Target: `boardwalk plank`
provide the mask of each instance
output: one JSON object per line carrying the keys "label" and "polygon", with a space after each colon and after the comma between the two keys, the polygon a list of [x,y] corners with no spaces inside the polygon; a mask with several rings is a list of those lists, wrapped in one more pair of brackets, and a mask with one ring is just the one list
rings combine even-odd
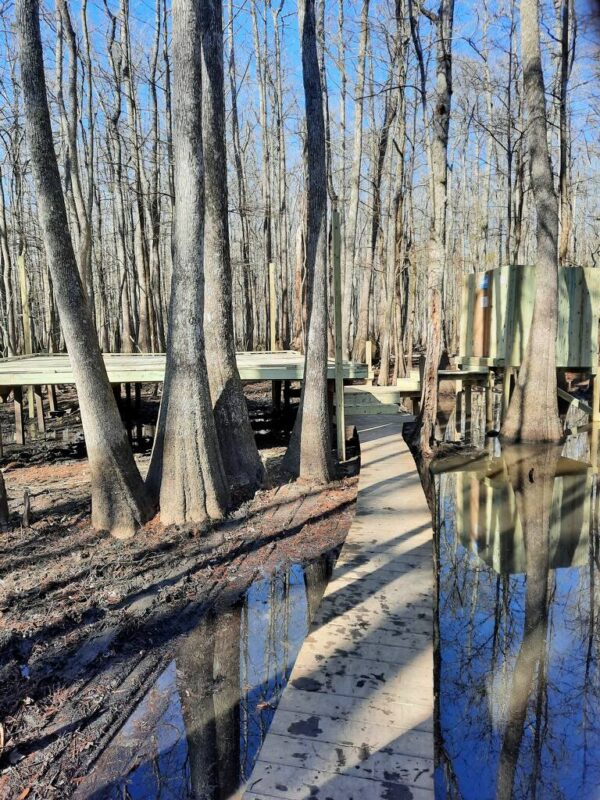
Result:
{"label": "boardwalk plank", "polygon": [[403,439],[401,418],[355,417],[361,443],[361,469],[356,515],[330,581],[276,711],[245,794],[245,800],[263,797],[296,800],[312,797],[351,800],[403,797],[425,800],[433,799],[433,673],[432,640],[433,579],[431,519],[414,463]]}

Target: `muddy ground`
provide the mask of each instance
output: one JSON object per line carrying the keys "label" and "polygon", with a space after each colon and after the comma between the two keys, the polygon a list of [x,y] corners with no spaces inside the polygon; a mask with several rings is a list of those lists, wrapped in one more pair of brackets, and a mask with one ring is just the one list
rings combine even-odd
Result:
{"label": "muddy ground", "polygon": [[[251,416],[269,475],[269,486],[232,512],[224,523],[202,531],[191,528],[163,527],[155,520],[128,542],[120,542],[91,530],[88,476],[76,399],[71,391],[59,394],[61,415],[50,422],[46,436],[29,442],[23,449],[9,444],[12,405],[0,407],[5,446],[1,463],[12,513],[12,528],[0,537],[0,798],[68,798],[175,651],[180,639],[211,609],[235,603],[257,575],[269,573],[290,562],[307,561],[342,545],[354,512],[356,477],[348,476],[324,488],[290,483],[279,466],[293,418],[271,418],[268,386],[253,385],[248,393]],[[136,421],[146,425],[142,441],[135,441],[136,459],[144,473],[149,463],[150,430],[159,405],[151,385],[144,390],[141,420],[129,418],[134,434]],[[32,508],[28,527],[22,525],[23,499],[27,490]]]}

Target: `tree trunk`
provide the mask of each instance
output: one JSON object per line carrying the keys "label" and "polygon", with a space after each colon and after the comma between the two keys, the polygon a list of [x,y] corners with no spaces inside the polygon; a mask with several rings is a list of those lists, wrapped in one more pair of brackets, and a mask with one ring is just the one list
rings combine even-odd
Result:
{"label": "tree trunk", "polygon": [[133,168],[134,200],[132,209],[134,249],[134,264],[137,275],[139,320],[137,342],[140,351],[149,353],[152,349],[153,329],[153,311],[150,293],[150,282],[143,202],[142,166],[141,162],[142,146],[140,139],[137,101],[135,84],[133,76],[134,68],[132,63],[129,27],[129,0],[121,0],[122,34],[121,46],[125,61],[122,75],[124,80],[126,105],[130,136],[131,162]]}
{"label": "tree trunk", "polygon": [[[432,101],[432,136],[429,148],[431,221],[428,248],[427,287],[427,332],[425,362],[421,392],[421,407],[418,421],[420,450],[425,457],[432,455],[432,443],[437,412],[438,392],[437,374],[442,350],[442,288],[446,251],[446,218],[448,165],[447,161],[451,98],[452,94],[452,38],[454,15],[454,0],[442,0],[435,18],[436,36],[436,81]],[[421,48],[411,11],[411,30],[415,44]],[[425,96],[423,96],[424,123],[427,129],[425,109]],[[420,69],[423,76],[422,51],[420,57]]]}
{"label": "tree trunk", "polygon": [[306,198],[307,220],[305,269],[311,289],[309,293],[308,330],[304,369],[304,377],[300,407],[285,459],[286,466],[301,478],[317,483],[329,482],[333,472],[327,392],[327,215],[326,157],[323,100],[317,51],[314,0],[300,0],[298,11],[301,45],[307,133],[306,156]]}
{"label": "tree trunk", "polygon": [[242,342],[243,349],[250,351],[254,349],[254,328],[251,285],[250,243],[250,233],[248,217],[246,179],[242,157],[237,99],[238,87],[235,60],[234,31],[234,13],[233,0],[229,0],[228,12],[229,18],[229,55],[228,64],[231,98],[231,116],[232,142],[237,183],[238,199],[241,234],[241,263],[243,286],[243,296],[242,300],[244,304]]}
{"label": "tree trunk", "polygon": [[202,143],[202,61],[201,56],[202,0],[175,0],[173,4],[173,138],[175,193],[175,212],[173,236],[173,267],[165,381],[155,440],[147,482],[153,494],[160,498],[161,520],[165,523],[202,523],[209,518],[216,519],[223,517],[228,501],[228,495],[210,398],[204,341],[204,276],[203,267],[204,185]]}
{"label": "tree trunk", "polygon": [[349,354],[351,347],[350,336],[352,321],[352,299],[354,274],[356,269],[356,256],[360,192],[360,183],[363,137],[363,117],[365,73],[365,67],[368,37],[369,0],[363,0],[361,16],[361,26],[355,92],[354,125],[354,136],[350,182],[350,194],[349,211],[345,225],[346,236],[345,249],[343,305],[342,313],[343,325],[343,345],[345,352]]}
{"label": "tree trunk", "polygon": [[77,136],[79,121],[79,103],[77,83],[78,78],[77,71],[78,49],[68,7],[65,0],[57,0],[57,6],[66,35],[69,57],[69,76],[68,80],[69,114],[63,103],[61,111],[64,115],[67,138],[69,171],[68,176],[69,185],[72,192],[77,220],[78,238],[78,264],[85,291],[92,313],[94,313],[94,300],[91,253],[92,249],[92,235],[88,209],[83,192],[79,162]]}
{"label": "tree trunk", "polygon": [[259,34],[256,5],[253,1],[251,5],[251,11],[256,61],[256,73],[259,86],[259,116],[261,132],[262,174],[263,223],[264,267],[263,275],[266,290],[264,307],[266,316],[265,335],[265,349],[270,350],[268,316],[269,316],[267,283],[269,266],[273,258],[272,247],[272,208],[271,185],[271,157],[268,122],[267,75],[268,67],[267,54],[267,18],[265,12],[264,21],[264,33],[262,43]]}
{"label": "tree trunk", "polygon": [[[358,362],[364,361],[366,341],[369,337],[369,310],[373,288],[373,275],[377,245],[381,230],[381,187],[389,137],[390,128],[395,118],[397,106],[397,95],[390,99],[387,92],[383,123],[378,139],[376,151],[374,155],[375,169],[372,185],[373,208],[371,218],[369,249],[367,258],[367,262],[362,279],[359,300],[359,310],[352,354],[352,358]],[[393,66],[388,82],[390,85],[396,68]]]}
{"label": "tree trunk", "polygon": [[155,17],[155,36],[151,58],[150,85],[152,103],[151,148],[148,208],[149,228],[151,236],[149,269],[155,320],[155,349],[162,353],[165,349],[165,340],[162,268],[160,250],[161,208],[160,185],[160,168],[159,153],[160,131],[157,76],[162,17],[161,8],[161,0],[156,0]]}
{"label": "tree trunk", "polygon": [[150,517],[153,509],[134,461],[107,376],[90,310],[87,304],[68,227],[66,211],[54,147],[47,100],[39,22],[38,0],[20,0],[17,6],[17,25],[19,40],[22,83],[25,100],[25,115],[31,162],[37,193],[40,221],[64,336],[71,362],[79,400],[91,475],[92,493],[92,522],[95,528],[109,531],[117,537],[131,536],[137,527]]}
{"label": "tree trunk", "polygon": [[13,295],[12,270],[12,260],[8,240],[8,231],[2,170],[0,168],[0,262],[2,269],[3,296],[5,301],[6,327],[6,342],[7,356],[16,355],[16,336],[15,315]]}
{"label": "tree trunk", "polygon": [[536,284],[533,316],[526,349],[516,385],[502,429],[503,438],[514,441],[543,442],[560,441],[561,429],[558,411],[555,347],[558,315],[558,202],[553,179],[547,137],[547,125],[544,82],[540,45],[539,14],[539,0],[521,0],[521,44],[523,67],[523,81],[527,120],[526,130],[531,164],[530,170],[537,215],[537,243]]}
{"label": "tree trunk", "polygon": [[227,159],[225,139],[222,8],[221,0],[200,0],[202,25],[202,105],[203,141],[209,143],[204,152],[204,185],[205,207],[204,232],[204,275],[206,284],[204,313],[208,374],[217,431],[225,472],[233,485],[254,493],[264,480],[264,469],[256,446],[236,361],[233,321],[232,280],[229,241],[227,175]]}
{"label": "tree trunk", "polygon": [[560,0],[560,29],[561,37],[559,109],[559,136],[560,148],[559,171],[560,221],[559,259],[561,266],[569,261],[569,248],[572,224],[572,210],[571,187],[569,179],[570,155],[571,142],[569,123],[568,86],[573,64],[575,43],[575,26],[571,37],[572,0]]}

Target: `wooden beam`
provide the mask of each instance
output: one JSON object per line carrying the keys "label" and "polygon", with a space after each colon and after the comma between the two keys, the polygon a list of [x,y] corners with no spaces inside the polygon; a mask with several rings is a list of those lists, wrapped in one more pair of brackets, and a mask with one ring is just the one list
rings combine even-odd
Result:
{"label": "wooden beam", "polygon": [[49,410],[52,412],[56,412],[57,408],[57,404],[56,387],[53,385],[47,385],[47,394],[49,406]]}
{"label": "wooden beam", "polygon": [[22,386],[15,386],[13,389],[14,407],[15,429],[15,440],[17,444],[22,445],[25,443],[25,438],[23,412],[23,401]]}
{"label": "wooden beam", "polygon": [[592,409],[591,422],[600,422],[600,373],[597,371],[593,376],[593,388]]}
{"label": "wooden beam", "polygon": [[[5,388],[17,385],[26,386],[38,384],[55,385],[74,385],[75,381],[67,354],[38,354],[0,359],[0,386]],[[236,357],[241,381],[272,380],[302,381],[304,376],[304,355],[293,351],[238,353]],[[110,384],[137,383],[160,383],[165,379],[165,354],[102,354]],[[344,379],[364,379],[368,377],[367,365],[344,361],[343,365]],[[328,378],[335,379],[335,361],[332,357],[328,362]]]}
{"label": "wooden beam", "polygon": [[593,410],[591,406],[583,400],[576,398],[561,388],[558,388],[557,391],[558,397],[566,401],[575,407],[579,408],[583,411],[593,416]]}
{"label": "wooden beam", "polygon": [[503,422],[507,413],[510,401],[512,385],[513,368],[509,366],[505,366],[503,373],[502,398],[501,415],[501,425]]}
{"label": "wooden beam", "polygon": [[342,291],[341,268],[341,237],[339,212],[333,209],[332,218],[333,253],[334,301],[335,354],[335,385],[336,407],[336,438],[338,459],[341,463],[346,460],[345,441],[345,418],[343,372],[342,326]]}
{"label": "wooden beam", "polygon": [[35,400],[35,407],[37,422],[38,431],[41,433],[45,433],[45,424],[43,404],[42,389],[42,385],[35,385],[33,388]]}
{"label": "wooden beam", "polygon": [[487,376],[485,388],[486,418],[486,431],[492,430],[494,423],[493,394],[495,380],[495,375],[494,371],[490,369]]}
{"label": "wooden beam", "polygon": [[373,385],[374,375],[373,366],[373,343],[369,338],[365,343],[365,357],[367,368],[367,372],[366,385],[370,386]]}
{"label": "wooden beam", "polygon": [[282,380],[272,380],[272,399],[273,413],[276,415],[280,415],[281,411],[281,402]]}
{"label": "wooden beam", "polygon": [[465,441],[470,441],[472,428],[472,385],[470,381],[466,381],[464,385],[465,408],[464,421]]}
{"label": "wooden beam", "polygon": [[134,394],[135,396],[134,403],[136,427],[136,436],[139,444],[141,443],[143,436],[143,427],[141,417],[141,383],[134,383]]}

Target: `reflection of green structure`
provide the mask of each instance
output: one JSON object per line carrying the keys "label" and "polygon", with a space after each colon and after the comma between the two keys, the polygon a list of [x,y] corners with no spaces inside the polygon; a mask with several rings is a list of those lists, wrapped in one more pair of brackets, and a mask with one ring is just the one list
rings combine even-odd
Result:
{"label": "reflection of green structure", "polygon": [[[513,489],[509,480],[506,465],[502,457],[490,460],[483,459],[466,464],[455,470],[456,486],[456,527],[462,544],[496,572],[505,574],[524,573],[526,561],[525,544]],[[559,458],[553,492],[549,537],[550,568],[580,566],[588,562],[592,470],[586,464],[565,458]]]}

